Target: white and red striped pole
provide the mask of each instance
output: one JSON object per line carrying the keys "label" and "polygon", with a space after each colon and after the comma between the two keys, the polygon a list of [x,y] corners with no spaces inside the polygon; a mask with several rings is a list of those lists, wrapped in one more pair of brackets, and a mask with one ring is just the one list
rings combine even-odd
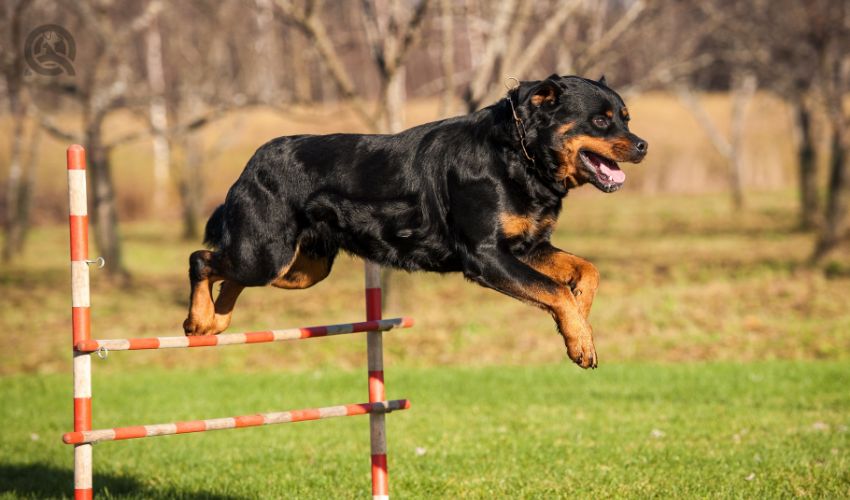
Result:
{"label": "white and red striped pole", "polygon": [[[71,145],[67,150],[67,165],[69,189],[69,209],[71,272],[73,346],[90,339],[90,295],[88,261],[88,228],[85,149],[79,145]],[[91,382],[91,354],[73,350],[74,403],[74,432],[83,432],[91,430],[92,425]],[[75,499],[92,499],[92,444],[85,443],[74,446],[74,483]]]}
{"label": "white and red striped pole", "polygon": [[[387,453],[385,421],[385,413],[370,413],[371,471],[373,500],[385,500],[389,498],[388,484]],[[383,401],[385,397],[383,366],[382,331],[369,331],[367,335],[367,346],[369,402],[373,403]],[[381,320],[382,315],[381,269],[378,264],[368,261],[365,264],[366,310],[367,321]]]}

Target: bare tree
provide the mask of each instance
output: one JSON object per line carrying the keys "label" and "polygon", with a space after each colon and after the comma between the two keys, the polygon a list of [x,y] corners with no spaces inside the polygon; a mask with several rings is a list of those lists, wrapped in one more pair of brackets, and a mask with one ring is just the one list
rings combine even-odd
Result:
{"label": "bare tree", "polygon": [[152,135],[154,184],[153,191],[153,206],[155,214],[162,215],[166,205],[171,165],[171,154],[169,141],[167,136],[168,122],[165,94],[165,72],[163,57],[162,41],[158,19],[153,19],[145,33],[145,58],[148,84],[150,93],[149,102],[149,115]]}
{"label": "bare tree", "polygon": [[850,117],[844,110],[843,102],[845,97],[850,91],[850,9],[845,2],[824,0],[811,5],[813,14],[812,23],[819,28],[819,42],[820,52],[818,77],[826,112],[831,128],[831,152],[828,196],[824,216],[824,223],[819,231],[817,243],[812,257],[816,262],[826,256],[847,237],[847,221],[850,208],[850,134]]}
{"label": "bare tree", "polygon": [[742,147],[746,111],[756,90],[756,80],[754,74],[741,72],[733,77],[732,100],[730,124],[730,130],[728,138],[722,134],[692,91],[687,86],[677,85],[676,91],[681,101],[689,108],[717,151],[721,154],[727,163],[729,186],[734,206],[737,210],[743,208],[745,201],[744,197],[743,176]]}
{"label": "bare tree", "polygon": [[108,261],[107,272],[109,276],[124,283],[130,277],[123,260],[110,155],[115,146],[140,137],[141,133],[134,133],[107,141],[104,136],[104,125],[109,115],[134,103],[144,102],[134,91],[138,86],[134,78],[134,71],[127,59],[125,50],[136,36],[144,32],[162,8],[161,1],[153,1],[120,28],[116,27],[116,15],[112,5],[83,2],[72,3],[70,7],[77,11],[87,30],[94,36],[95,41],[88,52],[91,56],[73,84],[49,84],[43,87],[58,94],[72,97],[82,108],[83,129],[82,134],[59,125],[41,112],[40,123],[48,132],[64,141],[80,142],[86,146],[88,153],[88,168],[93,196],[92,217],[95,241],[101,254]]}
{"label": "bare tree", "polygon": [[454,52],[455,39],[453,3],[451,0],[440,0],[441,30],[441,66],[443,74],[443,88],[441,96],[440,111],[440,116],[450,116],[453,112],[454,103],[455,81],[454,75],[455,71],[455,50]]}
{"label": "bare tree", "polygon": [[29,219],[28,215],[31,196],[33,163],[24,163],[25,138],[25,125],[29,109],[29,100],[24,81],[24,58],[22,26],[24,14],[31,3],[29,0],[15,0],[5,4],[0,12],[5,39],[0,45],[0,62],[6,90],[9,111],[12,121],[11,143],[3,225],[5,236],[2,251],[2,261],[9,261],[22,250]]}

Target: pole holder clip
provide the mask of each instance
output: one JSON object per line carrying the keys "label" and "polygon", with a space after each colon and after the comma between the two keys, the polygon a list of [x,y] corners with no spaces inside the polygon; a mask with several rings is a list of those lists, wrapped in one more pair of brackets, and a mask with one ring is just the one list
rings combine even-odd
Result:
{"label": "pole holder clip", "polygon": [[102,257],[96,257],[98,258],[93,260],[89,259],[84,261],[89,265],[96,264],[98,269],[102,269],[105,265],[105,259]]}

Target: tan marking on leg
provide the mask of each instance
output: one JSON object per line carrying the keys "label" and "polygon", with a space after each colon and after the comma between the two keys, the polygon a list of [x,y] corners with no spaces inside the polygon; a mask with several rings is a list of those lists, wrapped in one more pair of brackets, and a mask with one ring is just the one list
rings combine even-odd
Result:
{"label": "tan marking on leg", "polygon": [[214,333],[215,327],[215,307],[212,298],[212,287],[215,282],[222,279],[217,276],[211,276],[196,283],[191,293],[189,313],[188,317],[184,322],[183,327],[186,335],[210,335]]}
{"label": "tan marking on leg", "polygon": [[590,261],[563,251],[555,250],[536,258],[529,259],[527,263],[532,267],[561,283],[565,283],[570,285],[581,313],[587,319],[599,284],[599,273],[597,269]]}
{"label": "tan marking on leg", "polygon": [[572,294],[567,286],[562,286],[556,292],[542,291],[533,291],[533,297],[548,310],[553,317],[567,349],[568,356],[582,368],[596,368],[598,361],[592,334],[592,328],[583,314],[576,297]]}
{"label": "tan marking on leg", "polygon": [[238,297],[245,287],[242,285],[232,281],[224,281],[221,286],[219,293],[215,301],[214,312],[214,334],[219,334],[228,328],[231,322],[234,307]]}

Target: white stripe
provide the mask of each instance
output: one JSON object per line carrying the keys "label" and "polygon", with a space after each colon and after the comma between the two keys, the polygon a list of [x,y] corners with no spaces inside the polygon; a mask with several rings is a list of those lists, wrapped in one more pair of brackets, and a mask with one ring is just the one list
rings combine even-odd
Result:
{"label": "white stripe", "polygon": [[87,215],[86,170],[68,170],[69,199],[70,215],[75,216],[83,216]]}
{"label": "white stripe", "polygon": [[223,345],[242,344],[246,343],[247,339],[244,333],[236,333],[232,334],[228,334],[222,335],[217,336],[217,345]]}
{"label": "white stripe", "polygon": [[367,332],[367,348],[368,370],[371,371],[378,371],[383,370],[382,341],[382,332],[378,331],[379,332]]}
{"label": "white stripe", "polygon": [[381,284],[380,281],[381,271],[381,267],[377,264],[370,261],[365,261],[365,288],[380,288]]}
{"label": "white stripe", "polygon": [[102,347],[108,350],[129,350],[130,346],[130,342],[129,339],[111,339],[107,340],[98,340],[97,342],[99,347]]}
{"label": "white stripe", "polygon": [[74,452],[74,485],[75,489],[87,489],[92,487],[92,448],[91,444],[75,445]]}
{"label": "white stripe", "polygon": [[374,495],[372,496],[373,500],[389,500],[389,496],[387,495]]}
{"label": "white stripe", "polygon": [[226,418],[213,419],[204,421],[207,430],[213,430],[233,428],[237,426],[234,418],[230,417]]}
{"label": "white stripe", "polygon": [[177,428],[175,423],[166,423],[168,424],[146,425],[144,426],[148,437],[154,436],[175,434],[177,432]]}
{"label": "white stripe", "polygon": [[333,406],[331,407],[319,408],[319,413],[320,417],[324,418],[331,417],[339,417],[347,415],[347,411],[345,406]]}
{"label": "white stripe", "polygon": [[352,333],[354,329],[353,324],[342,324],[340,325],[331,325],[326,327],[327,329],[328,335],[347,334]]}
{"label": "white stripe", "polygon": [[85,261],[71,261],[72,307],[90,307],[90,296],[89,273],[88,266]]}
{"label": "white stripe", "polygon": [[370,413],[370,434],[371,454],[374,455],[387,453],[387,449],[385,429],[385,413]]}
{"label": "white stripe", "polygon": [[74,398],[90,398],[92,394],[91,389],[91,355],[88,353],[75,353],[73,361],[74,385]]}
{"label": "white stripe", "polygon": [[301,338],[301,329],[286,329],[284,330],[272,330],[273,337],[276,341],[283,340],[292,340]]}
{"label": "white stripe", "polygon": [[114,429],[102,429],[104,430],[84,431],[83,433],[84,439],[89,442],[94,442],[114,440],[116,434]]}
{"label": "white stripe", "polygon": [[180,337],[157,337],[158,341],[159,339],[160,348],[180,348],[189,346],[189,337],[184,336]]}
{"label": "white stripe", "polygon": [[267,413],[263,414],[264,419],[266,425],[271,424],[292,422],[292,414],[288,411],[284,412],[277,412]]}

